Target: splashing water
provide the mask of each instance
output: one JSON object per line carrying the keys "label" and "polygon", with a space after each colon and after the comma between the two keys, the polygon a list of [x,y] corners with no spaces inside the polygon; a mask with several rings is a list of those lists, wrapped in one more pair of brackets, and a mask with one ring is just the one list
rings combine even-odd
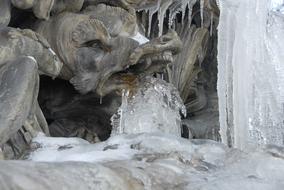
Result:
{"label": "splashing water", "polygon": [[181,122],[180,110],[183,115],[186,115],[186,110],[177,90],[174,87],[174,86],[160,79],[148,77],[142,83],[135,96],[129,97],[129,91],[124,91],[122,95],[122,103],[117,113],[113,115],[112,120],[111,118],[113,128],[112,132],[112,136],[124,133],[128,134],[139,133],[162,132],[180,137],[181,135],[181,130],[180,126]]}

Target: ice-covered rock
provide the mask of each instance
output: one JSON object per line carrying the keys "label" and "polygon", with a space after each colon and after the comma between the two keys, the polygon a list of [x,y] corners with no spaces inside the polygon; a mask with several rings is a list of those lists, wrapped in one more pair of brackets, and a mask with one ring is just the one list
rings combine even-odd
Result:
{"label": "ice-covered rock", "polygon": [[95,144],[91,144],[80,139],[72,138],[53,138],[41,136],[34,139],[32,143],[37,144],[37,148],[30,154],[29,158],[30,162],[24,161],[10,161],[0,162],[0,186],[1,190],[9,190],[15,188],[21,190],[42,189],[40,190],[63,189],[73,190],[82,189],[100,189],[104,190],[113,189],[144,189],[148,190],[175,189],[230,190],[237,190],[241,189],[248,190],[254,189],[263,190],[278,190],[284,188],[283,176],[284,170],[284,151],[283,147],[271,146],[251,152],[247,153],[234,149],[229,149],[225,145],[209,140],[189,140],[161,133],[147,133],[143,134],[138,134],[122,135],[111,137],[107,141]]}
{"label": "ice-covered rock", "polygon": [[231,146],[245,149],[266,144],[273,144],[284,145],[284,124],[283,120],[284,110],[284,66],[283,62],[284,58],[284,15],[281,10],[283,7],[283,2],[278,0],[219,0],[219,6],[221,11],[219,27],[218,52],[218,87],[220,116],[221,134],[223,141]]}

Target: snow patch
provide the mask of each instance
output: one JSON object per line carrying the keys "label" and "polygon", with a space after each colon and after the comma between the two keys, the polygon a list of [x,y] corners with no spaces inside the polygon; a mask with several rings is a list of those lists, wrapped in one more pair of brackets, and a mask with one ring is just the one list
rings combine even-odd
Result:
{"label": "snow patch", "polygon": [[149,39],[145,37],[145,36],[138,32],[135,36],[131,37],[133,39],[138,42],[139,42],[140,45],[144,44],[150,41],[149,40]]}

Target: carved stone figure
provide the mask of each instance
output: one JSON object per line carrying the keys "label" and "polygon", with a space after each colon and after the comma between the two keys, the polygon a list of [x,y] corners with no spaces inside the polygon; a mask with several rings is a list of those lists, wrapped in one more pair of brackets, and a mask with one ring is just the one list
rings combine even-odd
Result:
{"label": "carved stone figure", "polygon": [[[120,103],[120,95],[124,89],[129,89],[134,93],[137,86],[142,78],[148,75],[163,78],[177,86],[191,114],[206,108],[207,99],[201,74],[209,40],[209,29],[213,27],[208,12],[218,15],[218,10],[214,1],[206,0],[196,8],[189,1],[169,0],[164,1],[154,0],[27,0],[2,0],[0,4],[0,100],[0,146],[6,158],[20,158],[24,153],[32,137],[41,131],[48,135],[50,130],[51,136],[78,136],[86,139],[91,142],[108,139],[111,128],[109,119],[116,111]],[[54,81],[50,78],[59,78]]]}
{"label": "carved stone figure", "polygon": [[[104,17],[88,11],[88,14],[63,13],[39,24],[36,31],[47,39],[64,64],[60,77],[70,81],[78,91],[82,93],[95,92],[100,96],[104,96],[112,91],[121,90],[128,87],[124,76],[141,74],[147,72],[148,67],[155,71],[150,65],[153,65],[160,70],[159,65],[165,66],[169,63],[173,61],[172,55],[178,53],[181,48],[181,43],[176,33],[172,30],[169,34],[153,40],[143,45],[139,45],[139,43],[131,38],[132,31],[126,30],[131,23],[128,16],[118,17],[124,11],[120,8],[109,7],[105,5],[98,5],[101,10],[109,9],[111,14],[105,13],[107,17]],[[117,17],[116,24],[109,24],[107,18]],[[133,19],[133,27],[135,31],[136,22]],[[144,69],[139,71],[138,67],[144,67]],[[125,70],[129,71],[126,73],[119,73]],[[146,61],[147,57],[149,58],[147,64]],[[151,57],[156,58],[151,61]]]}

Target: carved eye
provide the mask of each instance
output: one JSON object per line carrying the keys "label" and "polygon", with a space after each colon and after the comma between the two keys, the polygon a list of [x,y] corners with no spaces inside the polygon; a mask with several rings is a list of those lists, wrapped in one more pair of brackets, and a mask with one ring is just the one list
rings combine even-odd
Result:
{"label": "carved eye", "polygon": [[111,50],[111,47],[108,46],[103,44],[100,40],[91,40],[89,41],[88,41],[83,44],[82,43],[82,47],[88,47],[96,49],[101,49],[105,51],[106,52],[111,52],[112,48]]}
{"label": "carved eye", "polygon": [[88,41],[82,44],[82,47],[88,47],[99,48],[103,49],[103,46],[100,40],[91,40],[89,41]]}

